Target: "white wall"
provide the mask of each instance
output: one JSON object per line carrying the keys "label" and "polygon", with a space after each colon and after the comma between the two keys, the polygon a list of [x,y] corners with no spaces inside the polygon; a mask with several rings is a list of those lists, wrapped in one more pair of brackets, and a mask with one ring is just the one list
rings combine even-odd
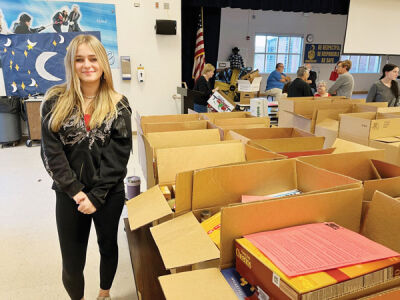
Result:
{"label": "white wall", "polygon": [[[296,34],[305,35],[314,34],[314,43],[339,44],[343,43],[346,25],[346,20],[347,16],[343,15],[323,14],[316,14],[310,13],[305,15],[301,13],[266,11],[258,11],[224,8],[221,14],[221,23],[218,61],[226,61],[231,53],[231,49],[236,46],[240,49],[240,53],[243,57],[246,66],[253,66],[254,44],[255,33]],[[379,78],[380,74],[353,74],[355,81],[355,91],[368,91],[372,83]],[[334,68],[334,64],[314,64],[313,67],[318,74],[318,79],[328,80],[331,72]],[[263,74],[262,89],[265,88],[266,80],[268,74]],[[391,62],[395,63],[400,61],[399,57],[390,57]],[[382,64],[386,63],[386,57],[384,57]],[[246,36],[250,36],[250,40],[246,40]],[[291,78],[296,77],[292,73]],[[329,86],[333,83],[328,81]]]}
{"label": "white wall", "polygon": [[[87,2],[115,4],[116,8],[118,51],[120,56],[130,56],[131,60],[132,76],[132,81],[122,81],[120,69],[112,69],[115,88],[120,92],[127,96],[132,107],[144,115],[155,114],[173,114],[180,113],[180,101],[172,100],[172,95],[176,94],[176,87],[180,86],[181,78],[181,0],[168,0],[170,8],[166,11],[163,7],[164,2],[160,3],[160,8],[156,9],[153,1],[143,0],[84,0]],[[177,35],[156,35],[154,29],[155,19],[171,19],[177,21]],[[145,83],[139,83],[136,74],[136,68],[140,64],[145,67]],[[5,95],[3,78],[0,74],[0,94]],[[134,7],[134,3],[139,3],[141,7]],[[136,127],[135,122],[132,123]]]}

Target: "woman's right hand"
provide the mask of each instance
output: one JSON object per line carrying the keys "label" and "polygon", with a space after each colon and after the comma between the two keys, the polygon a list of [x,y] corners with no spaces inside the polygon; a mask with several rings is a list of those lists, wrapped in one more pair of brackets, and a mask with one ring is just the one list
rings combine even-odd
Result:
{"label": "woman's right hand", "polygon": [[73,200],[77,203],[75,204],[79,204],[87,198],[88,198],[87,195],[83,192],[82,191],[78,192],[74,197],[73,195]]}

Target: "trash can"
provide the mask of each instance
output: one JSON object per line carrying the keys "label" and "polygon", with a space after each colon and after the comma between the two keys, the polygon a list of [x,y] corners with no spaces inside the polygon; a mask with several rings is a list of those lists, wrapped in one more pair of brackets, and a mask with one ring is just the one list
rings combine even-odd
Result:
{"label": "trash can", "polygon": [[22,135],[21,128],[20,114],[21,110],[21,103],[19,98],[13,97],[2,96],[0,99],[0,145],[12,145],[14,146],[18,144],[20,140]]}
{"label": "trash can", "polygon": [[126,196],[127,200],[129,200],[139,195],[140,193],[140,183],[141,185],[140,177],[136,176],[130,176],[125,179],[125,183],[127,188]]}

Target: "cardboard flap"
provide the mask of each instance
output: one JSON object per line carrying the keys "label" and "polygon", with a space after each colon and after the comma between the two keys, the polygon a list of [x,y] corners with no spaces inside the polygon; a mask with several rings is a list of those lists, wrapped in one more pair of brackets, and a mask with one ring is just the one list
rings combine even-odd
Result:
{"label": "cardboard flap", "polygon": [[400,176],[400,166],[395,165],[382,161],[373,159],[372,162],[372,163],[376,169],[379,174],[381,178],[388,178]]}
{"label": "cardboard flap", "polygon": [[293,138],[271,139],[259,139],[251,140],[250,144],[256,144],[261,146],[271,151],[278,152],[276,153],[287,152],[303,151],[312,150],[318,150],[323,149],[323,145],[324,143],[325,137],[301,137],[299,138]]}
{"label": "cardboard flap", "polygon": [[221,268],[230,267],[234,262],[234,240],[248,234],[264,231],[317,222],[323,222],[327,221],[336,223],[351,230],[358,232],[360,223],[363,189],[359,188],[333,192],[305,195],[253,203],[222,208],[221,223]]}
{"label": "cardboard flap", "polygon": [[400,120],[399,116],[395,119],[393,115],[390,118],[371,121],[371,124],[370,139],[375,139],[383,137],[388,137],[395,136],[400,134]]}
{"label": "cardboard flap", "polygon": [[386,137],[376,138],[375,141],[377,141],[390,144],[393,143],[398,143],[400,142],[400,138],[396,137],[397,136],[394,136],[390,137]]}
{"label": "cardboard flap", "polygon": [[206,129],[202,130],[192,130],[182,131],[162,132],[148,133],[146,136],[150,145],[155,149],[162,148],[189,146],[201,145],[206,143],[219,142],[220,140],[220,135],[218,129]]}
{"label": "cardboard flap", "polygon": [[194,113],[196,114],[185,114],[167,115],[163,115],[139,116],[140,121],[141,125],[148,123],[163,123],[178,122],[182,122],[199,120],[200,117],[198,113]]}
{"label": "cardboard flap", "polygon": [[378,151],[365,151],[363,152],[356,152],[344,153],[328,155],[323,155],[303,157],[299,157],[298,160],[302,161],[327,170],[341,174],[360,180],[365,181],[363,180],[377,179],[373,170],[370,164],[370,158],[383,158],[383,153]]}
{"label": "cardboard flap", "polygon": [[194,210],[217,206],[224,206],[233,203],[241,203],[241,195],[259,195],[259,196],[276,193],[297,188],[295,170],[295,160],[277,160],[273,161],[255,162],[237,165],[218,167],[195,171],[193,177],[192,209]]}
{"label": "cardboard flap", "polygon": [[191,203],[193,184],[193,171],[184,172],[178,173],[176,177],[175,200],[175,213],[179,215],[183,212],[187,212],[191,210]]}
{"label": "cardboard flap", "polygon": [[244,146],[241,142],[233,143],[231,142],[227,143],[220,143],[216,144],[195,146],[187,147],[156,149],[158,177],[160,183],[167,183],[174,182],[177,173],[209,167],[232,163],[243,162],[245,161],[245,153]]}
{"label": "cardboard flap", "polygon": [[309,136],[313,136],[312,134],[298,129],[290,128],[260,128],[256,129],[240,129],[234,130],[230,134],[233,136],[230,138],[243,137],[248,140],[253,139],[262,139],[285,138],[296,137]]}
{"label": "cardboard flap", "polygon": [[202,129],[207,129],[207,121],[205,120],[199,120],[197,121],[176,122],[156,123],[147,123],[142,125],[143,131],[146,134],[154,132],[158,132],[179,131],[191,130]]}
{"label": "cardboard flap", "polygon": [[287,156],[257,148],[247,144],[245,145],[246,155],[246,161],[269,160],[283,159]]}
{"label": "cardboard flap", "polygon": [[214,113],[201,113],[200,115],[203,119],[208,120],[212,123],[214,123],[215,119],[228,118],[247,118],[245,117],[250,116],[250,112],[228,112],[218,113],[212,112]]}
{"label": "cardboard flap", "polygon": [[400,230],[400,201],[378,191],[376,191],[370,204],[369,208],[365,217],[363,227],[361,233],[368,238],[385,246],[395,251],[400,252],[400,240],[398,237],[398,233]]}
{"label": "cardboard flap", "polygon": [[226,126],[237,125],[256,124],[262,124],[269,125],[270,119],[267,117],[247,117],[245,118],[234,118],[230,119],[226,118],[220,119],[215,119],[214,124],[218,126]]}
{"label": "cardboard flap", "polygon": [[280,152],[279,154],[286,156],[288,158],[296,158],[302,156],[310,156],[327,154],[331,154],[335,149],[336,148],[326,148],[328,149],[316,150],[305,151],[289,152]]}
{"label": "cardboard flap", "polygon": [[186,266],[219,258],[219,251],[216,245],[214,244],[200,224],[191,212],[150,228],[151,233],[159,250],[166,269],[171,269]]}
{"label": "cardboard flap", "polygon": [[131,231],[139,228],[140,227],[159,219],[172,213],[171,209],[158,186],[154,186],[138,196],[127,201],[126,204],[128,211],[128,217]]}
{"label": "cardboard flap", "polygon": [[349,188],[349,185],[353,185],[351,187],[362,187],[362,182],[356,179],[333,172],[320,168],[314,166],[310,164],[299,161],[296,161],[296,170],[298,186],[297,188],[304,193],[307,192],[316,192],[324,190],[336,190]]}
{"label": "cardboard flap", "polygon": [[383,160],[384,158],[384,150],[382,149],[377,149],[363,145],[356,143],[337,138],[333,144],[332,147],[336,148],[335,149],[333,153],[336,154],[341,153],[354,152],[373,151],[378,153],[380,153],[375,155],[378,155],[373,157],[373,158]]}
{"label": "cardboard flap", "polygon": [[213,268],[211,269],[206,269],[167,275],[159,277],[160,283],[165,296],[166,300],[190,299],[191,300],[236,300],[238,299],[233,290],[218,269]]}

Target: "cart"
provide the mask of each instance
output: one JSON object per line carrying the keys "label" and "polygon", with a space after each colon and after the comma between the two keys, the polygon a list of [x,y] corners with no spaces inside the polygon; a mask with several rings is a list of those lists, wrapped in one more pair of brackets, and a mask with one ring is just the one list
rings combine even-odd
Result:
{"label": "cart", "polygon": [[26,147],[31,147],[34,141],[38,143],[41,139],[41,126],[40,107],[44,97],[37,97],[35,98],[29,98],[24,101],[24,106],[27,118],[28,138],[26,142]]}

